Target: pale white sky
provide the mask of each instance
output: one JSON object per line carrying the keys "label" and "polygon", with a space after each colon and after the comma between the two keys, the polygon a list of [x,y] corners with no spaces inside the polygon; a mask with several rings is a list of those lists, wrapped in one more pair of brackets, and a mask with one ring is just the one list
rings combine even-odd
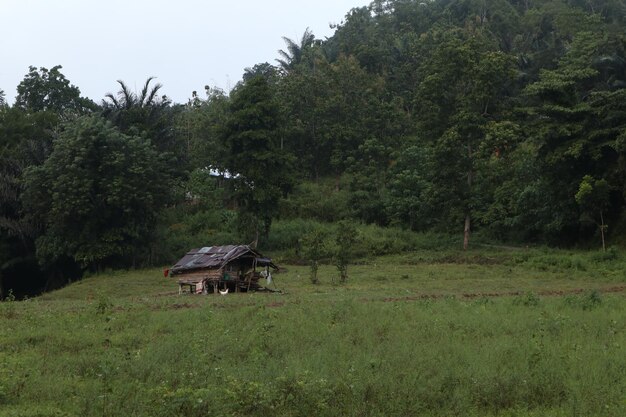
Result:
{"label": "pale white sky", "polygon": [[205,84],[229,90],[241,79],[244,68],[263,62],[275,63],[279,49],[286,49],[281,36],[299,40],[306,28],[310,28],[319,40],[333,35],[328,23],[339,23],[352,8],[368,5],[370,0],[205,0],[0,0],[0,89],[4,89],[8,102],[14,102],[17,86],[28,71],[28,65],[50,68],[56,65],[63,65],[62,73],[88,97],[99,103],[106,93],[118,91],[116,80],[120,79],[139,90],[148,76],[155,76],[164,86],[161,91],[177,102],[185,103],[194,89],[203,94]]}

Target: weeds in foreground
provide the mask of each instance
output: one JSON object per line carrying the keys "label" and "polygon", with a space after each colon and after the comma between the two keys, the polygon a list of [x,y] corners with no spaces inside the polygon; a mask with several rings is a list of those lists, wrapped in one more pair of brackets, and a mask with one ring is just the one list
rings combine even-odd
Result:
{"label": "weeds in foreground", "polygon": [[[614,415],[622,415],[625,357],[624,325],[626,314],[622,296],[601,296],[601,303],[591,293],[576,296],[576,302],[552,298],[535,303],[536,296],[528,294],[511,303],[511,298],[482,298],[466,301],[452,298],[406,302],[380,302],[355,299],[348,296],[321,303],[319,298],[300,297],[270,308],[266,299],[255,295],[226,298],[197,298],[201,302],[180,310],[180,300],[150,302],[120,304],[116,302],[40,302],[18,303],[19,316],[9,321],[0,350],[5,365],[0,372],[1,416],[71,415],[202,416],[211,415],[346,416],[411,415],[561,415],[575,408],[583,415],[605,415],[607,405]],[[36,396],[40,408],[25,412]],[[594,309],[584,307],[593,302]]]}
{"label": "weeds in foreground", "polygon": [[[626,415],[623,388],[626,384],[626,305],[621,291],[611,295],[606,289],[621,285],[620,275],[610,273],[619,259],[584,273],[574,268],[544,272],[532,267],[533,257],[514,263],[509,253],[497,263],[490,261],[500,255],[479,254],[484,263],[427,263],[415,260],[421,253],[406,257],[379,258],[351,266],[351,275],[359,276],[340,286],[331,285],[336,272],[332,265],[320,265],[318,285],[309,283],[306,266],[290,266],[278,277],[288,294],[239,294],[227,297],[177,296],[174,283],[163,277],[160,270],[117,272],[91,277],[64,289],[26,302],[0,302],[0,417],[68,416],[205,416],[209,415],[256,416],[407,416],[557,416],[572,415],[601,416]],[[519,296],[493,296],[515,293]]]}

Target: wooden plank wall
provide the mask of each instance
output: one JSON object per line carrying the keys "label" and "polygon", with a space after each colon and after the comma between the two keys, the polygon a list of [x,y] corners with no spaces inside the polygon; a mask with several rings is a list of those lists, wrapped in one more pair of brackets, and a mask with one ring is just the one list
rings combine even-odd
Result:
{"label": "wooden plank wall", "polygon": [[217,281],[221,279],[223,275],[223,271],[220,269],[215,269],[211,270],[192,271],[184,273],[177,275],[178,281],[186,283],[192,283],[199,282],[206,279],[214,281]]}

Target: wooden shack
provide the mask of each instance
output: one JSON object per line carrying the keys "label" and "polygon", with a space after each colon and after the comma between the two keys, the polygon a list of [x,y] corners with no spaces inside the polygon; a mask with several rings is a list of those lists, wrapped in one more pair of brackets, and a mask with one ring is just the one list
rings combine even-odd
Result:
{"label": "wooden shack", "polygon": [[169,270],[171,276],[178,279],[179,293],[182,293],[187,287],[191,293],[213,293],[229,291],[235,292],[256,290],[263,289],[258,283],[263,271],[269,272],[269,269],[278,270],[277,266],[269,259],[247,245],[226,245],[205,247],[191,250]]}

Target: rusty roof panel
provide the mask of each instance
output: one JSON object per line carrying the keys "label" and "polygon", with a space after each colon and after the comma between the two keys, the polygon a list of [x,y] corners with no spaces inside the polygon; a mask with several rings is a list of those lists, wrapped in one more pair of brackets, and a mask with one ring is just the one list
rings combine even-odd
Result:
{"label": "rusty roof panel", "polygon": [[[225,245],[223,246],[214,246],[192,249],[170,269],[172,275],[196,269],[216,268],[220,268],[232,261],[241,257],[248,255],[255,258],[262,258],[261,254],[247,245]],[[274,268],[278,269],[270,260],[269,265]]]}

